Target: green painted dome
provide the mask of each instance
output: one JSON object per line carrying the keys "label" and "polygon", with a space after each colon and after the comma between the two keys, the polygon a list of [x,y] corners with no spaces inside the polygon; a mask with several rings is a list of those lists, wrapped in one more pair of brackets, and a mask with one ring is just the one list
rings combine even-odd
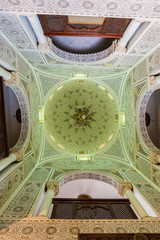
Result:
{"label": "green painted dome", "polygon": [[105,86],[98,83],[94,81],[86,80],[71,80],[64,83],[53,90],[48,99],[45,105],[44,111],[45,117],[45,126],[47,135],[53,145],[68,153],[76,155],[91,155],[99,152],[105,149],[113,140],[118,130],[119,121],[118,120],[118,105],[116,100],[114,96]]}

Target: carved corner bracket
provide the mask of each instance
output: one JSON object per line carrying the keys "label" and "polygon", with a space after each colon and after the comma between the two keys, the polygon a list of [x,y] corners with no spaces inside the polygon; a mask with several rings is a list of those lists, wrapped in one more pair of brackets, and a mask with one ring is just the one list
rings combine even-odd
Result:
{"label": "carved corner bracket", "polygon": [[57,196],[59,192],[59,182],[53,181],[55,182],[47,182],[46,186],[47,190],[53,190],[54,192],[54,196]]}
{"label": "carved corner bracket", "polygon": [[18,80],[18,73],[16,72],[11,72],[11,78],[8,80],[4,81],[6,87],[7,86],[14,85],[18,85],[19,81]]}
{"label": "carved corner bracket", "polygon": [[122,196],[126,195],[125,194],[125,191],[128,190],[132,190],[132,188],[133,188],[131,183],[129,182],[120,182],[118,185],[118,194]]}

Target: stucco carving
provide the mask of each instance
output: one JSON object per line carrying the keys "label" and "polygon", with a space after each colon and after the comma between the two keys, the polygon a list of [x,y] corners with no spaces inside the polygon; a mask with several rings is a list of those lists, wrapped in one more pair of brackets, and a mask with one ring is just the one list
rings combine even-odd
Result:
{"label": "stucco carving", "polygon": [[150,159],[151,163],[155,164],[159,164],[160,162],[160,153],[150,151]]}
{"label": "stucco carving", "polygon": [[59,191],[59,182],[54,182],[56,181],[52,182],[47,182],[47,190],[51,190],[50,189],[54,191],[54,196],[58,195]]}
{"label": "stucco carving", "polygon": [[[144,142],[149,149],[153,151],[157,151],[158,150],[154,144],[152,142],[149,136],[146,125],[145,115],[148,102],[152,94],[157,88],[156,86],[156,88],[152,88],[150,89],[146,92],[144,94],[140,100],[139,104],[138,113],[138,118],[139,130],[142,138]],[[158,87],[159,88],[160,84]]]}
{"label": "stucco carving", "polygon": [[122,196],[126,195],[125,194],[125,191],[128,190],[132,190],[132,184],[128,182],[122,182],[118,184],[118,193]]}
{"label": "stucco carving", "polygon": [[24,158],[24,149],[23,148],[19,149],[17,148],[13,148],[9,150],[11,151],[10,152],[14,153],[16,156],[16,161],[19,162],[23,160]]}

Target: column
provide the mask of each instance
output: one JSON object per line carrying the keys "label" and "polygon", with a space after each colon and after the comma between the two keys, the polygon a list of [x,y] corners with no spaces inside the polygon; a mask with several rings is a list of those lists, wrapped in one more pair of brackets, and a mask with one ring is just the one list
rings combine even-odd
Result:
{"label": "column", "polygon": [[16,161],[19,162],[23,160],[23,149],[19,149],[15,151],[13,150],[15,149],[13,149],[8,157],[1,160],[0,163],[0,171],[1,171],[11,164],[12,163]]}
{"label": "column", "polygon": [[125,31],[123,36],[119,41],[119,43],[118,41],[119,46],[123,47],[127,47],[126,46],[128,42],[131,38],[138,28],[140,25],[142,23],[135,20],[132,20],[129,24]]}
{"label": "column", "polygon": [[122,38],[119,40],[115,49],[115,52],[120,53],[124,52],[125,54],[127,44],[128,42],[131,38],[138,28],[140,25],[142,23],[135,20],[131,20],[131,21],[127,27]]}
{"label": "column", "polygon": [[5,81],[6,79],[6,81],[11,79],[11,73],[3,68],[1,66],[0,68],[0,74],[3,78]]}
{"label": "column", "polygon": [[50,48],[51,43],[51,39],[46,37],[43,32],[43,30],[39,19],[37,15],[33,16],[28,16],[28,19],[32,27],[37,38],[39,44],[38,45],[38,49],[41,50],[49,51],[51,47]]}
{"label": "column", "polygon": [[28,16],[28,19],[34,31],[39,43],[42,44],[46,43],[47,40],[43,32],[43,30],[39,19],[37,15],[33,16]]}
{"label": "column", "polygon": [[148,217],[150,216],[148,214],[137,199],[134,195],[133,191],[130,189],[132,189],[132,185],[130,183],[126,182],[127,183],[119,183],[119,187],[118,191],[121,196],[127,195],[126,196],[130,201],[131,204],[137,213],[139,217],[143,219],[143,218]]}
{"label": "column", "polygon": [[40,209],[39,212],[38,216],[43,216],[48,217],[49,212],[52,202],[53,197],[57,195],[59,191],[59,183],[57,182],[48,182],[47,185],[47,190],[44,200]]}

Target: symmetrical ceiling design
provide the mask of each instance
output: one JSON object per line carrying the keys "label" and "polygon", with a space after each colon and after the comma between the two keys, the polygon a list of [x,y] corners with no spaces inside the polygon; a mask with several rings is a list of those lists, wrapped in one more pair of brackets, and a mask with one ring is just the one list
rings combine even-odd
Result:
{"label": "symmetrical ceiling design", "polygon": [[[124,181],[130,181],[144,196],[156,210],[160,212],[159,203],[159,180],[160,172],[159,167],[151,164],[148,149],[143,142],[137,126],[137,116],[138,106],[141,98],[148,88],[148,82],[147,77],[159,69],[160,60],[159,55],[159,31],[160,25],[158,20],[152,20],[159,15],[159,1],[145,1],[137,2],[121,0],[117,2],[103,1],[74,1],[61,0],[54,1],[54,5],[49,1],[29,1],[9,0],[2,4],[6,8],[10,7],[14,11],[26,10],[32,12],[63,15],[71,12],[76,15],[78,10],[81,15],[105,14],[110,16],[142,18],[147,20],[133,37],[127,46],[126,52],[112,53],[99,61],[98,57],[93,59],[87,55],[88,62],[84,62],[79,56],[77,63],[70,58],[65,58],[53,49],[40,51],[37,47],[37,40],[27,32],[26,26],[19,16],[1,11],[0,16],[1,25],[0,52],[1,60],[7,64],[9,69],[18,70],[20,86],[26,92],[30,113],[30,126],[27,143],[25,147],[25,157],[21,169],[17,168],[15,176],[19,170],[19,178],[24,179],[32,170],[37,160],[37,166],[44,169],[31,177],[21,190],[21,194],[17,193],[14,203],[4,211],[4,217],[10,216],[19,218],[28,214],[32,209],[34,202],[40,191],[44,190],[45,181],[57,179],[72,172],[83,172],[92,171],[99,172]],[[27,211],[23,206],[21,199],[29,188],[33,190],[26,199]],[[91,155],[88,161],[81,161],[77,155]],[[39,120],[39,114],[44,110],[44,122]],[[81,78],[75,78],[76,74],[81,74],[86,76],[85,80]],[[11,195],[4,194],[3,202]],[[13,184],[14,191],[20,182]],[[15,175],[12,180],[8,177],[6,181],[14,181]]]}
{"label": "symmetrical ceiling design", "polygon": [[60,85],[55,89],[51,93],[46,103],[44,111],[45,125],[47,134],[49,138],[55,145],[63,150],[68,152],[72,154],[79,154],[83,155],[90,154],[94,154],[100,151],[105,149],[114,138],[118,130],[119,117],[118,104],[113,94],[105,85],[101,85],[97,82],[81,79],[75,79],[66,82]]}

